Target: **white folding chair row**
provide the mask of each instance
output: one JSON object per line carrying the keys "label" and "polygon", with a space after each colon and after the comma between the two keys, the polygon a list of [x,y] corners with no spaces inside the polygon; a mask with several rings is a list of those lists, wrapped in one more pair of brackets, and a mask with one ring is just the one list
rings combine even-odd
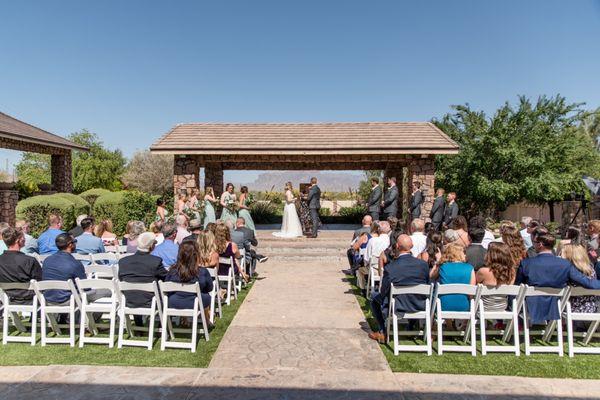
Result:
{"label": "white folding chair row", "polygon": [[109,279],[118,278],[118,265],[105,265],[91,264],[84,267],[85,272],[88,279]]}
{"label": "white folding chair row", "polygon": [[126,245],[122,245],[116,246],[112,245],[114,246],[105,246],[105,251],[107,252],[119,254],[122,254],[127,252],[127,247]]}
{"label": "white folding chair row", "polygon": [[[597,312],[589,313],[573,312],[571,302],[572,297],[587,296],[595,296],[600,297],[600,290],[588,289],[580,287],[572,287],[569,293],[569,297],[566,303],[567,334],[569,357],[574,357],[574,353],[587,354],[600,354],[600,347],[594,346],[588,346],[596,331],[600,325],[600,309],[595,310]],[[576,345],[574,339],[574,323],[575,321],[589,322],[590,325],[583,337],[583,346]]]}
{"label": "white folding chair row", "polygon": [[[192,333],[190,343],[176,341],[167,339],[168,334],[167,329],[163,329],[161,337],[161,350],[165,351],[165,347],[190,349],[192,353],[196,352],[198,328],[198,316],[202,324],[202,332],[208,342],[209,338],[208,326],[204,312],[204,307],[201,296],[200,288],[198,283],[192,284],[184,284],[172,282],[164,282],[160,281],[159,285],[163,300],[163,304],[162,327],[168,326],[168,322],[171,316],[188,317],[192,317]],[[178,309],[169,307],[169,299],[168,294],[174,292],[183,292],[196,294],[194,301],[193,309]]]}
{"label": "white folding chair row", "polygon": [[372,256],[369,261],[369,269],[367,281],[366,292],[366,298],[370,300],[370,295],[375,289],[377,284],[381,283],[381,277],[379,274],[379,256]]}
{"label": "white folding chair row", "polygon": [[90,254],[92,262],[95,264],[102,265],[117,265],[120,257],[119,253],[105,252],[103,253]]}
{"label": "white folding chair row", "polygon": [[235,276],[234,268],[235,264],[234,257],[219,257],[219,265],[228,265],[228,270],[227,275],[218,275],[218,282],[225,287],[226,291],[226,296],[225,301],[227,305],[230,305],[232,296],[237,300],[238,291],[236,283]]}
{"label": "white folding chair row", "polygon": [[[480,285],[481,286],[478,310],[478,315],[480,322],[481,352],[485,355],[489,352],[514,352],[516,356],[520,356],[519,329],[518,331],[519,315],[526,292],[526,285],[501,285],[497,287]],[[496,321],[498,320],[509,321],[503,334],[512,330],[511,335],[504,334],[502,341],[506,343],[511,336],[513,336],[513,345],[487,345],[487,320]],[[504,310],[486,310],[484,297],[499,297],[506,298],[507,304],[510,298],[511,307]]]}
{"label": "white folding chair row", "polygon": [[92,257],[90,254],[86,254],[72,253],[72,255],[75,259],[84,263],[84,265],[88,264],[88,265],[92,263]]}
{"label": "white folding chair row", "polygon": [[[104,344],[108,344],[109,349],[114,346],[114,339],[117,308],[119,304],[113,280],[103,279],[87,279],[81,280],[76,277],[76,285],[79,291],[81,298],[81,308],[80,329],[79,348],[83,347],[85,343]],[[108,314],[109,318],[109,338],[97,336],[98,332],[95,326],[94,313]],[[109,292],[110,296],[97,299],[93,301],[89,301],[88,297],[89,295],[88,290],[100,290]],[[85,329],[88,325],[93,336],[85,337]]]}
{"label": "white folding chair row", "polygon": [[219,278],[217,272],[217,268],[207,268],[213,280],[213,289],[210,294],[211,298],[210,311],[210,322],[214,324],[215,320],[215,315],[217,314],[221,319],[223,315],[222,310],[222,304],[220,292],[220,287]]}
{"label": "white folding chair row", "polygon": [[[33,290],[32,284],[28,282],[26,283],[0,283],[0,293],[4,307],[3,310],[3,336],[2,340],[3,346],[9,342],[26,342],[34,346],[36,342],[37,314],[38,308],[37,297],[33,296],[31,304],[11,304],[9,295],[5,292],[8,290]],[[9,320],[12,320],[14,326],[22,333],[28,332],[19,314],[19,313],[31,314],[31,327],[29,336],[17,336],[9,335]]]}
{"label": "white folding chair row", "polygon": [[33,256],[35,257],[42,267],[43,267],[43,262],[44,264],[45,259],[52,255],[52,254],[41,255],[36,253]]}

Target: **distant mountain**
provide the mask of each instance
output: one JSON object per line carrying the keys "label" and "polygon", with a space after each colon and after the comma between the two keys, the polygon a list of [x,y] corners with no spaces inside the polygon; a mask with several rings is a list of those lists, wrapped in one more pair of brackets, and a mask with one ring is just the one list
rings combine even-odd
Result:
{"label": "distant mountain", "polygon": [[243,185],[248,186],[251,191],[263,191],[270,190],[274,187],[275,192],[283,190],[286,182],[291,181],[296,190],[300,183],[308,183],[311,177],[317,177],[319,186],[322,191],[339,192],[345,192],[351,189],[356,190],[362,178],[360,175],[343,172],[302,171],[274,171],[270,172],[265,172],[260,174],[254,182],[237,182],[236,187]]}

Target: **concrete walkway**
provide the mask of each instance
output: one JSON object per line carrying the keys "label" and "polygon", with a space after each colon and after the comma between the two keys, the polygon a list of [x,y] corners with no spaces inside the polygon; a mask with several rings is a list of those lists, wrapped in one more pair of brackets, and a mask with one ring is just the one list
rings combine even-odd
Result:
{"label": "concrete walkway", "polygon": [[208,369],[64,366],[30,367],[0,367],[0,399],[147,399],[151,398],[182,399],[397,399],[415,398],[448,400],[448,396],[464,399],[482,399],[599,398],[600,381],[457,375],[405,374],[392,373],[379,347],[366,337],[364,317],[340,270],[346,266],[344,252],[350,233],[342,231],[326,231],[316,240],[303,239],[287,241],[271,237],[270,232],[260,231],[261,252],[272,257],[268,262],[259,266],[260,278],[254,285],[227,332]]}

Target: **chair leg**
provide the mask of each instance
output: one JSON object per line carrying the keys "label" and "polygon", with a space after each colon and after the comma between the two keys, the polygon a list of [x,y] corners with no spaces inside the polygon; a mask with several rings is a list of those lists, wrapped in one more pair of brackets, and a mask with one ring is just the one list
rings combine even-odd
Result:
{"label": "chair leg", "polygon": [[568,304],[567,305],[567,330],[568,350],[568,354],[570,358],[574,357],[574,348],[573,327],[572,312],[570,303]]}
{"label": "chair leg", "polygon": [[524,306],[523,309],[523,324],[524,340],[525,354],[526,356],[530,356],[531,352],[530,351],[530,343],[529,326],[529,322],[527,316],[526,306]]}
{"label": "chair leg", "polygon": [[587,346],[592,338],[595,332],[598,328],[600,324],[600,320],[596,320],[591,324],[587,332],[583,343]]}
{"label": "chair leg", "polygon": [[70,309],[69,318],[69,327],[70,343],[70,347],[75,347],[76,335],[76,329],[75,312],[74,305],[72,304]]}
{"label": "chair leg", "polygon": [[85,328],[87,316],[87,313],[85,307],[85,302],[82,306],[80,314],[80,330],[79,347],[83,349],[85,338]]}
{"label": "chair leg", "polygon": [[394,355],[398,356],[399,352],[399,348],[398,350],[399,345],[398,330],[398,318],[395,312],[392,315],[393,332],[394,348]]}
{"label": "chair leg", "polygon": [[426,330],[425,335],[425,339],[427,347],[427,355],[430,356],[432,355],[432,347],[431,326],[431,319],[429,313],[428,314],[425,319],[425,326]]}
{"label": "chair leg", "polygon": [[485,314],[483,309],[480,304],[480,315],[479,313],[480,323],[481,348],[481,352],[483,356],[487,355],[487,346],[486,327],[486,323]]}
{"label": "chair leg", "polygon": [[117,348],[120,349],[122,348],[124,336],[125,320],[126,317],[125,312],[123,307],[119,311],[119,320],[118,333],[118,337]]}
{"label": "chair leg", "polygon": [[[443,353],[443,345],[442,324],[442,319],[438,311],[437,318],[437,326],[438,340],[437,338],[438,346],[438,350],[437,348],[438,355],[442,355]],[[438,304],[438,309],[439,311],[439,306]]]}
{"label": "chair leg", "polygon": [[109,326],[110,331],[109,334],[109,348],[113,348],[114,346],[114,339],[116,320],[116,312],[113,305],[113,307],[109,314],[110,319]]}
{"label": "chair leg", "polygon": [[194,314],[192,318],[192,329],[191,348],[191,352],[195,354],[197,343],[197,335],[198,325],[197,327],[198,321],[198,314],[197,307],[195,307]]}
{"label": "chair leg", "polygon": [[[475,357],[477,353],[476,348],[476,319],[474,309],[471,313],[470,322],[470,331],[471,351],[471,355]],[[466,333],[465,331],[465,337],[466,335],[467,331]]]}
{"label": "chair leg", "polygon": [[513,333],[514,339],[515,353],[516,356],[520,356],[520,340],[518,324],[518,311],[514,305],[513,307],[513,318],[512,323]]}
{"label": "chair leg", "polygon": [[156,314],[155,306],[154,303],[151,309],[152,313],[149,320],[149,326],[148,341],[148,345],[147,349],[152,351],[153,345],[154,333],[154,329]]}
{"label": "chair leg", "polygon": [[[560,319],[558,320],[556,322],[556,327],[558,338],[558,353],[560,357],[564,357],[564,342],[563,333],[562,320]],[[559,303],[560,305],[560,300]],[[559,317],[560,318],[560,314]]]}
{"label": "chair leg", "polygon": [[165,303],[165,307],[163,308],[162,323],[163,328],[161,334],[161,351],[164,351],[165,349],[167,339],[167,335],[173,335],[172,331],[172,327],[170,323],[170,319],[168,316],[168,310]]}
{"label": "chair leg", "polygon": [[41,340],[41,345],[42,347],[46,346],[47,326],[47,320],[49,320],[44,307],[41,307],[40,316],[41,324],[40,322]]}
{"label": "chair leg", "polygon": [[228,278],[227,283],[227,293],[226,304],[229,305],[230,305],[231,301],[231,279]]}
{"label": "chair leg", "polygon": [[31,346],[35,346],[37,339],[36,335],[37,331],[37,308],[35,299],[34,297],[33,306],[33,310],[31,318]]}
{"label": "chair leg", "polygon": [[27,330],[23,324],[18,313],[14,312],[11,313],[11,314],[13,321],[14,326],[22,333],[26,333],[28,331]]}
{"label": "chair leg", "polygon": [[2,341],[3,345],[7,345],[8,329],[8,325],[9,315],[7,311],[8,307],[8,306],[5,301],[4,307],[5,307],[3,311],[3,336]]}

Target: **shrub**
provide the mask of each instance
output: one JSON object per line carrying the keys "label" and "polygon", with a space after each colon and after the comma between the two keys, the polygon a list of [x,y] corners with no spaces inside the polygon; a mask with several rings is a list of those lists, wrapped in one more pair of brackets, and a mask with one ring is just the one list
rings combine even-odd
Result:
{"label": "shrub", "polygon": [[109,190],[100,188],[96,188],[98,189],[90,189],[86,191],[79,194],[79,196],[85,200],[89,203],[91,207],[93,207],[95,202],[97,199],[99,197],[106,194],[111,193]]}
{"label": "shrub", "polygon": [[355,223],[361,221],[363,217],[367,214],[367,209],[363,206],[358,205],[351,207],[344,207],[340,208],[338,215],[350,223]]}
{"label": "shrub", "polygon": [[70,193],[58,193],[53,196],[60,197],[70,201],[73,203],[74,208],[73,213],[74,211],[75,218],[80,215],[87,215],[91,214],[91,210],[90,203],[77,195]]}
{"label": "shrub", "polygon": [[273,203],[266,201],[256,201],[251,207],[251,213],[253,220],[256,224],[269,224],[278,222],[280,218],[279,217],[277,211],[277,207]]}
{"label": "shrub", "polygon": [[69,229],[74,226],[78,212],[83,213],[89,213],[89,204],[82,199],[74,200],[72,196],[77,197],[73,195],[65,193],[58,194],[33,196],[23,200],[18,203],[16,209],[17,218],[27,220],[30,224],[31,234],[37,236],[47,229],[48,222],[47,217],[52,213],[60,215],[63,219],[63,225],[64,229]]}
{"label": "shrub", "polygon": [[111,192],[97,198],[94,205],[94,215],[97,220],[110,219],[113,223],[115,235],[121,236],[125,233],[125,229],[128,221],[133,220],[139,220],[144,222],[148,226],[154,219],[155,206],[157,197],[146,193],[135,191],[122,191],[118,192]]}
{"label": "shrub", "polygon": [[320,208],[319,213],[320,216],[322,216],[326,217],[331,216],[331,209],[329,208]]}

